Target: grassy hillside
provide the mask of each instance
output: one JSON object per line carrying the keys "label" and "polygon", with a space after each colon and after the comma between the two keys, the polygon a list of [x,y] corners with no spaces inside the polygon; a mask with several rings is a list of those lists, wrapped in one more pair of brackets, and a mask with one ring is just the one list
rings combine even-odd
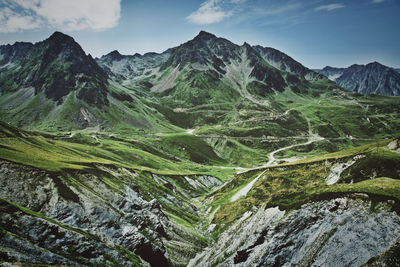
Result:
{"label": "grassy hillside", "polygon": [[[240,174],[222,188],[212,194],[214,198],[210,205],[216,212],[212,222],[217,224],[217,233],[236,220],[253,207],[265,204],[267,208],[277,206],[281,209],[290,211],[298,208],[304,203],[359,193],[367,195],[374,201],[390,199],[394,201],[393,208],[400,213],[400,152],[391,150],[388,146],[393,140],[386,140],[380,142],[352,148],[334,153],[317,156],[290,163],[281,164],[273,167],[265,167]],[[358,157],[357,161],[340,174],[337,184],[327,185],[327,180],[335,164],[346,163]],[[257,177],[260,177],[247,194],[235,201],[231,201],[234,195]],[[368,168],[359,168],[370,163],[373,158],[376,163]]]}

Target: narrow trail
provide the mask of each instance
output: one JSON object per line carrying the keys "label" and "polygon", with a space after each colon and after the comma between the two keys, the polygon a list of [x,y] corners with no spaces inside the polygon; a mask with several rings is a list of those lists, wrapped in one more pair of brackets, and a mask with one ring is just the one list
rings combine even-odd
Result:
{"label": "narrow trail", "polygon": [[[273,166],[278,164],[274,154],[297,147],[304,146],[308,145],[312,143],[324,140],[325,138],[322,137],[316,134],[312,133],[311,125],[309,119],[307,118],[309,137],[308,141],[303,143],[291,145],[272,151],[268,156],[268,162],[264,165],[254,168],[247,169],[243,171],[237,172],[237,174],[241,174],[250,171],[261,169],[268,167]],[[238,192],[231,198],[231,202],[235,201],[241,197],[246,196],[253,186],[258,180],[266,171],[265,169],[264,171]]]}

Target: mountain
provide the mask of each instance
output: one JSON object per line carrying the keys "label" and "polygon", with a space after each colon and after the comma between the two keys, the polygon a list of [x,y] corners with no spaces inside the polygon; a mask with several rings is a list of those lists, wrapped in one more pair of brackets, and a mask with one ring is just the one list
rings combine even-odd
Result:
{"label": "mountain", "polygon": [[[246,43],[239,45],[202,30],[197,36],[177,47],[171,48],[160,54],[151,53],[144,55],[123,56],[115,51],[96,60],[100,66],[110,75],[126,86],[140,89],[144,92],[152,94],[162,103],[162,107],[154,107],[160,112],[171,122],[185,128],[192,128],[197,125],[212,124],[219,124],[219,121],[233,122],[242,117],[248,117],[250,113],[261,118],[262,112],[281,113],[280,104],[271,104],[275,95],[280,94],[286,91],[298,94],[312,94],[315,89],[324,91],[326,87],[338,88],[335,84],[318,74],[314,73],[288,57],[284,57],[290,66],[295,65],[305,76],[296,75],[294,66],[292,72],[281,70],[269,64],[255,48]],[[312,74],[320,78],[309,80],[305,78]],[[296,121],[298,114],[294,113],[288,115]],[[190,111],[198,106],[202,106],[201,110]],[[176,117],[185,117],[185,120],[175,120]],[[269,132],[259,133],[269,135]],[[254,119],[254,126],[258,119]],[[281,122],[282,126],[287,127]]]}
{"label": "mountain", "polygon": [[[98,128],[116,127],[117,124],[123,127],[134,127],[146,129],[153,128],[155,124],[162,128],[163,122],[157,124],[156,120],[160,120],[161,114],[143,110],[152,109],[145,105],[134,92],[127,93],[122,86],[111,81],[109,76],[90,55],[86,55],[80,45],[71,37],[60,32],[56,32],[47,39],[36,44],[26,43],[16,43],[12,45],[0,46],[0,102],[1,106],[0,111],[3,120],[20,127],[48,130]],[[130,107],[126,107],[125,101],[130,101]],[[173,127],[167,124],[168,128]]]}
{"label": "mountain", "polygon": [[34,95],[38,95],[41,91],[45,93],[46,98],[61,102],[63,97],[67,95],[72,91],[77,91],[77,97],[91,104],[100,105],[107,105],[108,103],[106,96],[107,75],[96,63],[90,55],[87,56],[79,45],[75,42],[73,38],[59,32],[56,32],[46,40],[33,45],[29,43],[17,43],[13,45],[0,46],[0,51],[1,59],[0,64],[1,68],[0,85],[2,95],[9,92],[15,92],[18,88],[22,88],[34,87]]}
{"label": "mountain", "polygon": [[[51,131],[83,129],[112,130],[116,129],[157,132],[200,127],[203,134],[218,134],[232,136],[297,136],[306,135],[309,129],[307,122],[311,113],[317,112],[319,116],[314,116],[314,127],[320,135],[335,137],[353,135],[357,124],[363,124],[360,129],[369,128],[369,132],[357,130],[357,137],[370,137],[397,129],[397,124],[386,123],[385,130],[379,130],[382,126],[367,113],[359,114],[364,119],[354,124],[342,123],[341,117],[333,120],[329,113],[346,114],[347,109],[352,109],[351,104],[357,102],[356,96],[345,94],[342,88],[326,78],[308,69],[278,50],[246,44],[238,45],[202,30],[196,37],[180,45],[169,49],[162,53],[122,55],[116,50],[93,61],[71,37],[56,32],[48,39],[37,44],[21,43],[1,47],[3,68],[0,74],[4,82],[11,80],[13,85],[3,84],[0,99],[0,113],[4,121],[25,129]],[[374,99],[363,99],[363,104],[358,100],[359,105],[376,105],[376,109],[382,110],[383,106]],[[330,110],[322,112],[317,104],[326,101]],[[231,149],[224,147],[220,153],[231,153]],[[340,105],[333,106],[327,103],[338,101]],[[390,107],[396,100],[389,99]],[[255,149],[261,144],[251,144]]]}
{"label": "mountain", "polygon": [[[17,43],[0,47],[0,84],[1,96],[0,101],[2,105],[1,111],[3,120],[10,121],[19,126],[23,126],[43,124],[48,125],[54,120],[63,120],[67,124],[85,126],[96,120],[88,110],[99,109],[109,106],[108,93],[108,76],[97,64],[90,55],[86,55],[80,46],[73,38],[59,32],[56,32],[47,39],[36,44],[26,43]],[[61,121],[56,127],[64,127]]]}
{"label": "mountain", "polygon": [[277,50],[248,44],[238,45],[202,30],[191,40],[160,53],[122,55],[117,50],[95,59],[85,53],[72,37],[56,32],[49,38],[36,44],[20,43],[0,47],[1,76],[0,119],[0,265],[35,266],[324,266],[397,266],[400,244],[400,97],[379,95],[362,95],[347,90]]}
{"label": "mountain", "polygon": [[366,65],[353,65],[347,68],[338,68],[326,67],[319,72],[338,84],[343,87],[348,89],[348,90],[363,94],[399,95],[400,95],[400,74],[391,68],[383,65],[377,62],[373,62]]}
{"label": "mountain", "polygon": [[[288,86],[301,86],[302,81],[291,74],[298,75],[302,78],[313,79],[325,79],[324,77],[311,71],[289,57],[276,50],[274,55],[278,54],[274,62],[269,58],[270,52],[269,48],[252,47],[246,43],[241,46],[235,44],[223,38],[219,38],[209,32],[201,31],[195,38],[177,47],[168,50],[162,54],[150,53],[144,55],[122,56],[116,51],[104,56],[96,61],[112,76],[122,78],[125,84],[132,84],[132,81],[140,81],[147,84],[151,91],[162,94],[168,91],[168,95],[191,105],[197,105],[211,102],[237,99],[241,97],[249,98],[248,95],[265,96],[274,92],[281,92]],[[211,87],[221,87],[215,95],[211,94]],[[240,75],[246,78],[244,83],[236,80]],[[281,68],[276,68],[276,61],[284,62]],[[189,84],[190,90],[187,89]]]}

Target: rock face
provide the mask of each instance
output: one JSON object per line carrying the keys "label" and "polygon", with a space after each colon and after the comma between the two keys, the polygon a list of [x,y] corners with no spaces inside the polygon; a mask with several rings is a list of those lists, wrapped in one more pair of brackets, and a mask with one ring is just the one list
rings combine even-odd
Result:
{"label": "rock face", "polygon": [[100,177],[89,173],[70,173],[77,179],[84,179],[92,187],[74,187],[66,184],[64,175],[51,173],[12,163],[0,161],[0,182],[2,189],[0,193],[1,203],[1,213],[0,224],[2,229],[0,251],[9,261],[20,261],[37,262],[50,264],[81,265],[108,265],[114,263],[126,266],[130,264],[129,252],[133,252],[152,266],[168,266],[168,261],[165,255],[166,251],[162,239],[168,239],[165,228],[170,228],[168,219],[161,210],[160,204],[156,200],[150,201],[144,200],[134,184],[123,187],[118,194],[102,182]]}
{"label": "rock face", "polygon": [[138,54],[132,55],[122,55],[117,51],[115,50],[106,55],[105,55],[98,59],[96,59],[97,63],[105,70],[108,75],[118,81],[122,81],[138,79],[148,76],[151,76],[157,67],[166,61],[170,55],[170,53],[168,50],[162,54],[154,53],[147,53],[143,55]]}
{"label": "rock face", "polygon": [[[134,263],[146,266],[185,266],[189,260],[207,244],[203,240],[165,215],[164,209],[170,214],[174,212],[195,218],[199,217],[197,208],[191,204],[191,199],[208,192],[223,183],[214,177],[206,175],[175,176],[151,175],[146,178],[135,172],[124,168],[115,168],[99,165],[92,169],[83,171],[71,170],[60,172],[51,172],[1,160],[0,165],[0,239],[0,261],[13,262],[23,262],[78,266],[83,265],[130,266]],[[151,181],[149,185],[152,190],[146,191],[136,184],[140,180],[142,184],[148,177]]]}
{"label": "rock face", "polygon": [[365,65],[353,65],[347,68],[338,68],[326,67],[319,72],[343,87],[351,91],[363,94],[373,94],[392,95],[396,96],[400,95],[400,74],[393,69],[376,62]]}
{"label": "rock face", "polygon": [[314,80],[322,80],[326,79],[324,76],[305,67],[301,64],[289,56],[276,49],[268,47],[263,47],[258,45],[252,47],[261,55],[263,59],[271,65],[283,71],[286,71],[295,74],[304,78],[311,81]]}
{"label": "rock face", "polygon": [[365,196],[355,196],[351,198],[340,198],[307,204],[285,216],[285,212],[281,211],[277,208],[267,208],[261,207],[257,210],[249,211],[231,227],[221,235],[220,239],[191,260],[189,266],[326,266],[359,266],[366,263],[372,258],[379,255],[389,249],[394,242],[400,237],[400,217],[394,212],[388,212],[389,203],[379,205],[375,210],[371,212],[371,201]]}

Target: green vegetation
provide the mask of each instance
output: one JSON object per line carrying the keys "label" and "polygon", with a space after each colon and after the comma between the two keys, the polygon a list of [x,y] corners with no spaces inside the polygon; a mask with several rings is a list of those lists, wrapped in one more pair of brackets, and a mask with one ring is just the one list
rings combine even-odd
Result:
{"label": "green vegetation", "polygon": [[[333,153],[310,158],[291,163],[287,163],[248,172],[237,176],[224,187],[213,193],[214,199],[211,205],[214,209],[219,207],[214,218],[214,222],[225,227],[241,217],[245,212],[262,203],[266,203],[267,207],[278,207],[284,210],[298,209],[304,203],[338,197],[355,193],[361,193],[369,195],[372,200],[377,201],[391,199],[395,201],[393,208],[400,212],[400,181],[398,177],[400,170],[400,154],[391,151],[386,147],[391,140],[378,142]],[[330,167],[336,162],[345,162],[357,155],[364,155],[354,164],[341,174],[340,184],[326,185],[326,179],[330,172]],[[231,197],[260,174],[263,174],[247,195],[231,203]],[[356,183],[344,184],[351,181]],[[217,229],[217,233],[223,229]],[[387,175],[390,177],[381,177]]]}

